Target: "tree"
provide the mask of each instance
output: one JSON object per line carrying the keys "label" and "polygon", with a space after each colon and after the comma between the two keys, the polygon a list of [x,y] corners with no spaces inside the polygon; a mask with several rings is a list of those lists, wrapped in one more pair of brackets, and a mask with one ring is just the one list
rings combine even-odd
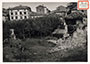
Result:
{"label": "tree", "polygon": [[67,8],[72,9],[76,7],[77,7],[77,3],[75,2],[70,2],[67,7]]}
{"label": "tree", "polygon": [[68,14],[69,13],[71,13],[71,10],[75,8],[77,8],[77,3],[75,2],[70,2],[67,7],[69,10]]}
{"label": "tree", "polygon": [[[14,29],[15,31],[16,38],[25,39],[25,38],[34,37],[39,37],[46,36],[51,34],[56,27],[57,29],[57,26],[61,24],[62,20],[60,20],[60,18],[58,16],[54,15],[55,16],[51,15],[47,15],[49,16],[39,17],[41,18],[29,19],[25,20],[11,21],[5,22],[6,24],[9,28],[10,29]],[[8,28],[4,25],[4,26],[6,29]]]}

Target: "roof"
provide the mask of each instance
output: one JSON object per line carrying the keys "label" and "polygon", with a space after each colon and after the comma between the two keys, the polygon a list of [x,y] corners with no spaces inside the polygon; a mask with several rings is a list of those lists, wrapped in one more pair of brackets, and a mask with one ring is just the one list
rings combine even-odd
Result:
{"label": "roof", "polygon": [[51,11],[51,13],[56,13],[67,12],[69,10],[65,8],[67,7],[62,6],[58,6],[56,9],[56,10]]}
{"label": "roof", "polygon": [[16,10],[27,9],[30,11],[31,11],[31,8],[27,6],[24,6],[20,5],[12,8],[9,8],[9,10]]}
{"label": "roof", "polygon": [[67,11],[66,7],[62,6],[58,6],[56,9],[56,10],[61,11]]}
{"label": "roof", "polygon": [[43,8],[47,8],[45,6],[41,5],[37,6],[36,8],[42,7]]}

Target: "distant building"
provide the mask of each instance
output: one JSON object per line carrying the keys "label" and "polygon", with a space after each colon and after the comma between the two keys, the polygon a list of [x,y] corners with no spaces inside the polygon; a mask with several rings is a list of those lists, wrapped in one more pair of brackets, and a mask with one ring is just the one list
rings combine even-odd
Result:
{"label": "distant building", "polygon": [[19,5],[21,6],[12,7],[14,8],[9,8],[9,14],[11,22],[13,20],[19,20],[28,19],[29,17],[29,13],[31,12],[31,8],[27,6],[25,6]]}
{"label": "distant building", "polygon": [[31,12],[30,14],[30,18],[33,18],[31,19],[35,18],[44,17],[46,15],[44,14],[40,14],[35,12]]}
{"label": "distant building", "polygon": [[8,20],[9,20],[8,9],[3,8],[2,15],[2,19],[4,22]]}
{"label": "distant building", "polygon": [[36,12],[40,14],[45,14],[49,12],[50,10],[46,7],[42,5],[40,5],[36,7]]}
{"label": "distant building", "polygon": [[51,14],[53,13],[61,16],[66,16],[67,14],[68,9],[67,11],[66,7],[62,6],[59,6],[55,9],[57,10],[52,11]]}
{"label": "distant building", "polygon": [[36,7],[36,12],[33,12],[33,11],[29,14],[30,16],[30,18],[36,18],[43,17],[47,15],[48,15],[48,14],[50,11],[48,8],[42,5],[40,5]]}
{"label": "distant building", "polygon": [[33,12],[33,11],[28,15],[30,15],[29,18],[33,18],[31,19],[43,17],[47,15],[48,14],[40,14],[36,12]]}

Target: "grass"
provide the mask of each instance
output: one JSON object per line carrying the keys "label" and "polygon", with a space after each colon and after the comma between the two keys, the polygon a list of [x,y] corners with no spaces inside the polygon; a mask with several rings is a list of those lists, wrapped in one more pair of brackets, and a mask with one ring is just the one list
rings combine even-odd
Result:
{"label": "grass", "polygon": [[[87,49],[85,48],[77,47],[73,49],[69,49],[65,51],[66,50],[61,50],[56,52],[50,53],[49,54],[48,50],[53,48],[53,45],[48,43],[46,40],[42,39],[33,38],[29,38],[23,41],[17,40],[19,41],[14,41],[12,42],[19,43],[17,42],[21,43],[22,47],[24,47],[23,53],[20,49],[19,51],[19,48],[15,47],[8,47],[10,46],[4,47],[4,57],[5,58],[3,58],[5,62],[17,62],[15,61],[22,62],[58,62],[73,61],[87,61]],[[7,55],[10,57],[6,58],[5,56]]]}

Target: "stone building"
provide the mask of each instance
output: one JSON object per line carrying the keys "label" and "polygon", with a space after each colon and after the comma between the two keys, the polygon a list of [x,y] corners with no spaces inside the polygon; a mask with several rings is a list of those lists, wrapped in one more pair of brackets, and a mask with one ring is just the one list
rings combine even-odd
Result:
{"label": "stone building", "polygon": [[33,19],[36,18],[43,17],[49,14],[50,10],[46,7],[42,5],[40,5],[36,7],[36,12],[32,11],[31,11],[29,15],[31,16],[29,17]]}
{"label": "stone building", "polygon": [[28,19],[29,17],[29,13],[31,12],[31,8],[27,6],[25,6],[19,5],[21,6],[12,7],[14,8],[9,8],[9,13],[10,19],[11,21],[15,20],[19,20]]}
{"label": "stone building", "polygon": [[66,16],[67,14],[68,9],[67,11],[66,7],[62,6],[59,6],[55,9],[57,10],[52,11],[51,14],[56,14],[60,16]]}
{"label": "stone building", "polygon": [[30,15],[30,18],[35,19],[33,18],[38,18],[43,17],[47,14],[40,14],[36,12],[32,12],[28,15]]}
{"label": "stone building", "polygon": [[47,14],[50,10],[46,7],[42,5],[40,5],[36,7],[36,12],[40,14]]}
{"label": "stone building", "polygon": [[7,22],[5,21],[9,20],[8,11],[8,9],[3,8],[2,13],[2,18],[3,22]]}

